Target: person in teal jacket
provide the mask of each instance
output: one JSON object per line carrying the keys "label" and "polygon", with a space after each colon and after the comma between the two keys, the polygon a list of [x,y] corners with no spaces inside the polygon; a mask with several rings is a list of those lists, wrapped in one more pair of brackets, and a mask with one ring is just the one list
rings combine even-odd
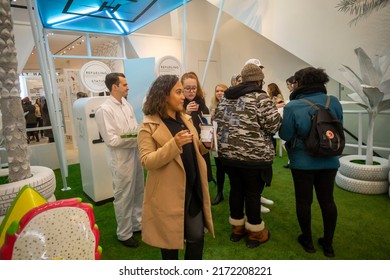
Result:
{"label": "person in teal jacket", "polygon": [[[302,233],[298,236],[298,241],[302,246],[306,252],[314,254],[315,250],[312,239],[311,224],[311,205],[313,201],[313,185],[322,212],[324,231],[324,236],[318,239],[318,242],[322,248],[326,257],[334,257],[333,240],[337,219],[337,208],[333,196],[335,176],[340,165],[338,156],[318,157],[314,157],[309,155],[305,147],[303,140],[309,133],[311,126],[311,117],[316,113],[316,109],[300,99],[305,98],[318,105],[324,106],[327,98],[327,91],[325,85],[330,79],[323,69],[311,67],[308,67],[297,71],[294,76],[298,87],[290,94],[290,101],[284,108],[284,112],[282,124],[279,131],[280,138],[286,141],[286,148],[290,162],[290,166],[295,188],[296,210],[298,220]],[[338,99],[331,95],[331,100],[329,106],[330,111],[338,120],[343,121],[343,114],[342,107]]]}

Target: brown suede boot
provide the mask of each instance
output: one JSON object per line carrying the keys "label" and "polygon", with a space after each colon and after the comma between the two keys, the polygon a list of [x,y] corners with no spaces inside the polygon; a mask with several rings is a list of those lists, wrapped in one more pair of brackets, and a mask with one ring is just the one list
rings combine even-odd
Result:
{"label": "brown suede boot", "polygon": [[246,222],[245,225],[248,235],[246,242],[246,246],[249,248],[253,248],[257,247],[261,244],[265,243],[266,242],[270,239],[270,235],[269,231],[266,227],[265,229],[265,224],[263,220],[262,223],[257,225],[253,225]]}
{"label": "brown suede boot", "polygon": [[229,222],[232,226],[232,232],[230,238],[231,241],[233,242],[237,242],[241,240],[246,234],[247,232],[245,228],[245,218],[237,220],[230,217],[229,218]]}

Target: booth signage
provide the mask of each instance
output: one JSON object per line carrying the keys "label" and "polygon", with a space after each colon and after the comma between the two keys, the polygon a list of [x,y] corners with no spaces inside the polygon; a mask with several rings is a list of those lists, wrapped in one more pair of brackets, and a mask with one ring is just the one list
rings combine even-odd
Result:
{"label": "booth signage", "polygon": [[158,61],[157,66],[157,72],[158,76],[161,75],[169,75],[167,74],[174,75],[180,77],[182,73],[182,69],[180,61],[176,58],[172,56],[164,56]]}
{"label": "booth signage", "polygon": [[80,77],[81,81],[83,84],[89,91],[94,92],[99,92],[108,91],[108,90],[105,85],[105,78],[107,74],[111,73],[111,71],[109,67],[105,64],[99,61],[91,61],[85,64],[84,64],[80,71]]}

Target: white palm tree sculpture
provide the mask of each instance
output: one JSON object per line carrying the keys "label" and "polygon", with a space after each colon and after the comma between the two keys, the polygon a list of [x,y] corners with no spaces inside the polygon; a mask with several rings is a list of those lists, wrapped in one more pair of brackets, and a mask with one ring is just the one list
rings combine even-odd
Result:
{"label": "white palm tree sculpture", "polygon": [[10,0],[0,0],[0,91],[0,100],[2,116],[3,132],[8,158],[9,182],[16,182],[31,177],[31,173],[30,164],[27,147],[26,126],[23,111],[21,104],[19,83],[17,69],[17,63],[15,43],[13,31],[13,22],[11,17],[10,4]]}
{"label": "white palm tree sculpture", "polygon": [[347,95],[359,105],[363,107],[367,110],[369,119],[368,124],[367,146],[366,157],[366,165],[373,165],[373,147],[374,125],[378,113],[384,110],[390,109],[390,55],[380,56],[375,56],[371,59],[364,51],[362,48],[356,48],[355,52],[358,58],[360,67],[361,77],[358,76],[352,69],[347,66],[343,65],[342,71],[344,76],[348,81],[355,92]]}
{"label": "white palm tree sculpture", "polygon": [[356,24],[358,20],[371,14],[371,12],[376,11],[390,4],[390,0],[341,0],[339,4],[336,5],[336,7],[340,11],[347,13],[349,13],[356,16],[350,23],[354,23]]}

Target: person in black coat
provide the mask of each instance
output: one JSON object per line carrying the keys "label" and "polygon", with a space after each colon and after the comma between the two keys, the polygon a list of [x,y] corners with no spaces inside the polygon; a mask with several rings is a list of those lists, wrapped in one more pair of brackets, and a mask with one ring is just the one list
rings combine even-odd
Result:
{"label": "person in black coat", "polygon": [[[209,114],[209,110],[205,103],[203,90],[202,89],[197,76],[194,72],[189,72],[182,75],[181,80],[184,90],[184,94],[186,98],[184,102],[184,107],[187,114],[191,115],[193,123],[199,135],[200,135],[201,129],[200,127],[203,114]],[[210,155],[211,154],[207,153],[203,156],[207,164],[208,182],[212,182],[216,183],[215,179],[213,178],[211,166]]]}
{"label": "person in black coat", "polygon": [[[37,118],[35,114],[36,109],[35,107],[30,100],[29,97],[26,97],[22,99],[22,104],[23,110],[25,114],[26,126],[27,129],[37,127]],[[28,143],[35,138],[36,142],[39,142],[39,132],[37,131],[30,131],[28,132],[27,133],[27,141]]]}

